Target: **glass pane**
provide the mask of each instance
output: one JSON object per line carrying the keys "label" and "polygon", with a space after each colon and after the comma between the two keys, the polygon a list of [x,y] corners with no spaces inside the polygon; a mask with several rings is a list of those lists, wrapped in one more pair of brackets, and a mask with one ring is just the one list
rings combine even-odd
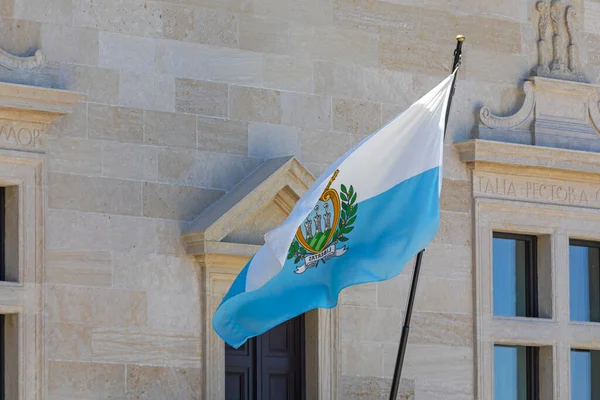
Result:
{"label": "glass pane", "polygon": [[527,386],[526,347],[516,346],[502,346],[498,345],[494,347],[494,399],[501,400],[527,400]]}
{"label": "glass pane", "polygon": [[589,272],[590,282],[589,286],[590,298],[590,321],[596,322],[600,322],[600,248],[589,248],[588,257],[589,255]]}
{"label": "glass pane", "polygon": [[590,317],[590,302],[589,279],[588,252],[588,248],[580,246],[570,246],[569,256],[570,270],[570,310],[571,320],[576,321],[589,321]]}
{"label": "glass pane", "polygon": [[599,266],[600,250],[595,247],[591,247],[575,245],[571,245],[569,254],[570,260],[570,308],[571,320],[576,321],[583,321],[600,322],[600,270]]}
{"label": "glass pane", "polygon": [[588,351],[581,351],[573,350],[571,353],[571,399],[586,400],[592,400],[591,381],[591,353]]}
{"label": "glass pane", "polygon": [[494,315],[507,316],[527,316],[527,269],[526,250],[527,244],[524,240],[519,240],[503,238],[493,238],[493,287]]}
{"label": "glass pane", "polygon": [[525,247],[526,249],[526,242],[519,240],[516,241],[515,250],[516,279],[515,283],[516,287],[516,316],[529,316],[527,313],[527,283],[526,256]]}
{"label": "glass pane", "polygon": [[600,398],[600,379],[597,378],[600,376],[600,351],[590,351],[591,355],[591,376],[595,378],[591,381],[592,387],[592,399],[596,400]]}

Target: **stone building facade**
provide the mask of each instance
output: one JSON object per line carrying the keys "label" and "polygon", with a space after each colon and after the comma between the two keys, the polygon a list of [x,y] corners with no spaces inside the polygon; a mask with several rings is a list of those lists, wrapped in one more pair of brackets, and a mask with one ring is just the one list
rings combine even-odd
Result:
{"label": "stone building facade", "polygon": [[[155,0],[0,0],[0,199],[3,203],[0,298],[3,390],[7,400],[190,399],[221,400],[248,390],[265,399],[269,384],[258,383],[266,373],[257,367],[277,340],[256,342],[242,355],[231,353],[211,329],[211,316],[235,276],[261,244],[263,233],[283,220],[296,201],[333,160],[420,97],[448,75],[457,33],[467,36],[446,138],[440,231],[425,253],[400,395],[404,399],[499,399],[500,381],[508,394],[514,382],[499,372],[516,368],[519,387],[543,399],[567,400],[579,393],[600,396],[597,386],[579,390],[580,378],[598,371],[600,287],[595,249],[600,238],[600,3],[595,0]],[[289,342],[297,343],[294,376],[305,399],[387,399],[412,271],[412,263],[394,280],[345,289],[335,310],[313,310],[286,328]],[[519,308],[512,315],[499,311],[501,262],[502,239],[526,249],[513,260],[513,295]],[[589,316],[575,319],[577,294],[587,293]],[[575,253],[589,248],[589,262],[574,276]],[[500,356],[513,350],[528,360],[499,365]],[[230,366],[235,355],[250,363],[241,373]],[[590,284],[575,286],[580,275]]]}

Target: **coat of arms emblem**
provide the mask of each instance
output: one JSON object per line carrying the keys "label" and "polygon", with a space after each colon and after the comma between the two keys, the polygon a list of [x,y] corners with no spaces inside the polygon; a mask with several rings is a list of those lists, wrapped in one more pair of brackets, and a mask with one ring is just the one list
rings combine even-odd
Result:
{"label": "coat of arms emblem", "polygon": [[352,185],[348,189],[345,185],[341,185],[340,192],[330,188],[340,171],[335,172],[311,213],[307,217],[300,226],[289,249],[287,259],[293,259],[296,266],[295,273],[300,274],[313,267],[317,267],[320,262],[325,263],[332,258],[343,255],[348,249],[343,243],[349,240],[348,234],[352,232],[357,216],[358,204],[356,204],[357,196]]}

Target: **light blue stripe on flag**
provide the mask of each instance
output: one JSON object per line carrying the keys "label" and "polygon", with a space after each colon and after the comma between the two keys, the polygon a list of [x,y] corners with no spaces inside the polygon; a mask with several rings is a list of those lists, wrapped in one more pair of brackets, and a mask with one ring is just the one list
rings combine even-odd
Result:
{"label": "light blue stripe on flag", "polygon": [[213,317],[213,329],[230,345],[237,348],[249,338],[257,336],[282,323],[312,309],[336,307],[341,290],[352,285],[389,279],[398,275],[408,261],[424,248],[435,236],[440,224],[439,201],[442,173],[444,120],[451,84],[454,77],[453,73],[405,111],[343,155],[306,192],[283,223],[265,234],[265,243],[240,273]]}
{"label": "light blue stripe on flag", "polygon": [[348,235],[347,250],[343,256],[333,258],[301,274],[294,273],[296,269],[293,259],[287,261],[280,273],[258,290],[244,292],[243,285],[250,262],[238,277],[227,297],[217,311],[213,321],[214,330],[233,347],[238,348],[249,338],[259,335],[287,320],[315,308],[329,308],[337,306],[338,294],[343,288],[357,284],[384,280],[397,276],[408,261],[427,245],[435,236],[439,227],[439,168],[436,167],[403,182],[386,192],[358,204],[357,217],[354,230]]}

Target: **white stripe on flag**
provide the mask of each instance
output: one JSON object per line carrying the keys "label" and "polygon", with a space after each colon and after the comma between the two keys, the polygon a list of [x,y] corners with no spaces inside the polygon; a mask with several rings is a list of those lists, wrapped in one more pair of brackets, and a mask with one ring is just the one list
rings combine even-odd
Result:
{"label": "white stripe on flag", "polygon": [[454,76],[454,72],[405,111],[345,153],[322,174],[296,204],[293,210],[283,223],[265,234],[265,246],[256,255],[248,270],[246,285],[246,291],[256,290],[276,275],[281,269],[286,260],[289,247],[300,225],[313,209],[335,171],[339,169],[339,174],[335,182],[352,182],[355,187],[360,188],[360,201],[366,200],[390,189],[401,182],[433,168],[442,166],[443,158],[443,144],[444,118],[447,107],[447,102]]}

